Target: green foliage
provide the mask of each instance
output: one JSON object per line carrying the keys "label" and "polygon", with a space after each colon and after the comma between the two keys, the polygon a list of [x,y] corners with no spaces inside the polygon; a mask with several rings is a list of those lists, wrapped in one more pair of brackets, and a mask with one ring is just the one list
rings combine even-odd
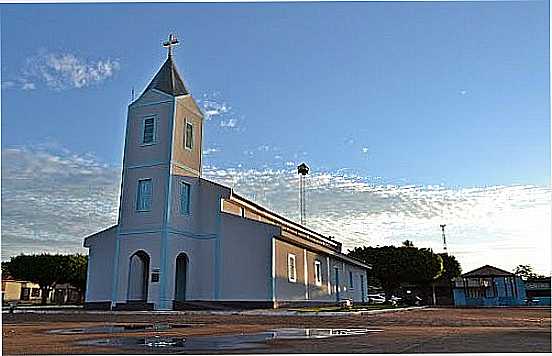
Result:
{"label": "green foliage", "polygon": [[425,285],[429,285],[443,274],[443,258],[426,248],[416,248],[412,246],[403,246],[399,247],[391,246],[386,246],[382,247],[358,247],[348,252],[350,256],[373,266],[372,267],[371,274],[380,281],[381,287],[389,297],[402,283],[407,282]]}
{"label": "green foliage", "polygon": [[88,257],[87,255],[77,254],[72,255],[68,255],[64,256],[63,263],[63,273],[59,283],[69,283],[80,291],[84,292],[86,284]]}
{"label": "green foliage", "polygon": [[461,276],[462,270],[460,264],[454,256],[446,253],[442,253],[438,255],[443,259],[443,272],[439,279],[442,280],[451,281],[455,278]]}
{"label": "green foliage", "polygon": [[413,242],[407,239],[408,240],[406,240],[402,242],[402,246],[407,247],[414,247],[414,246]]}
{"label": "green foliage", "polygon": [[6,264],[6,269],[11,276],[16,279],[29,281],[38,284],[42,290],[42,303],[45,304],[50,290],[56,283],[69,283],[83,292],[86,284],[87,256],[78,254],[74,255],[48,254],[41,254],[39,255],[20,255],[12,258]]}
{"label": "green foliage", "polygon": [[519,265],[514,269],[514,274],[518,275],[520,277],[524,280],[535,278],[545,277],[534,272],[533,267],[530,265]]}

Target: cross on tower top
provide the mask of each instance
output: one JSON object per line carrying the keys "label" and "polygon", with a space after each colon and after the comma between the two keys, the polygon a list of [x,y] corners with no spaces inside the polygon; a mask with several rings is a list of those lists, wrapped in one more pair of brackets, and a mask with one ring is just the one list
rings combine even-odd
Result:
{"label": "cross on tower top", "polygon": [[172,47],[176,46],[179,42],[174,34],[170,34],[167,41],[163,42],[163,47],[168,48],[168,57],[171,57],[172,55]]}

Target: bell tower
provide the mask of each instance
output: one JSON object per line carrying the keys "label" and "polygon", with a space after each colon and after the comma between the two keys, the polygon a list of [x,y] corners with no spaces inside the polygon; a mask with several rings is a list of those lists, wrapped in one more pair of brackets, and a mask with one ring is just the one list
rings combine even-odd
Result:
{"label": "bell tower", "polygon": [[[114,256],[114,272],[112,290],[112,303],[121,303],[136,300],[155,304],[157,308],[168,309],[173,297],[170,292],[172,260],[169,256],[174,238],[169,231],[177,230],[188,231],[193,229],[200,214],[195,214],[192,210],[197,208],[194,200],[201,174],[203,115],[199,107],[186,87],[173,59],[173,49],[179,42],[173,34],[162,44],[168,51],[167,58],[141,95],[128,106],[118,226]],[[139,251],[143,262],[136,277],[132,265],[128,264],[129,258]],[[130,275],[137,278],[128,279]]]}
{"label": "bell tower", "polygon": [[154,228],[167,226],[168,220],[167,212],[169,204],[169,182],[173,176],[196,178],[201,176],[201,163],[203,124],[203,115],[199,107],[186,87],[173,59],[173,49],[179,42],[173,34],[162,45],[169,50],[167,58],[159,70],[139,98],[129,105],[123,164],[123,177],[119,218],[120,229],[124,230],[131,227]]}

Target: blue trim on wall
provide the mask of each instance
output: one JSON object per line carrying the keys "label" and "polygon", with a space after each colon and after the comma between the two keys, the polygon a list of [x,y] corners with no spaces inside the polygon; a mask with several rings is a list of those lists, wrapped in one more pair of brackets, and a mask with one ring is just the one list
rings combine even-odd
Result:
{"label": "blue trim on wall", "polygon": [[[165,209],[165,214],[163,225],[163,230],[161,244],[160,269],[160,284],[158,308],[163,309],[169,308],[169,302],[167,299],[167,290],[166,292],[168,265],[167,257],[168,241],[168,227],[170,216],[172,198],[171,193],[172,182],[170,164],[167,174],[167,181],[165,199],[166,204]],[[171,162],[172,158],[172,144],[174,132],[174,122],[176,114],[176,99],[172,98],[173,113],[169,123],[170,128],[169,130],[170,138],[168,141],[168,162]]]}
{"label": "blue trim on wall", "polygon": [[[187,231],[175,229],[169,226],[166,230],[170,233],[180,235],[186,238],[205,240],[215,239],[218,236],[215,234],[198,234]],[[165,231],[163,228],[158,230],[130,230],[124,231],[119,234],[122,236],[128,235],[145,234],[159,234]]]}
{"label": "blue trim on wall", "polygon": [[120,240],[120,230],[123,195],[123,187],[125,179],[124,167],[125,161],[126,144],[128,137],[129,126],[128,122],[130,119],[130,104],[127,108],[127,120],[125,130],[125,145],[123,153],[123,169],[121,173],[120,196],[117,230],[115,238],[115,247],[113,263],[112,291],[111,301],[113,307],[117,300],[117,296],[119,269]]}
{"label": "blue trim on wall", "polygon": [[160,104],[173,102],[173,100],[163,100],[165,101],[160,101],[143,104],[134,104],[134,102],[129,105],[130,106],[131,106],[134,108],[143,107]]}
{"label": "blue trim on wall", "polygon": [[[213,244],[214,252],[214,300],[220,300],[220,276],[222,248],[221,240],[221,222],[222,214],[220,204],[216,213],[216,235],[215,240]],[[219,194],[218,201],[221,201],[222,198]]]}
{"label": "blue trim on wall", "polygon": [[148,168],[156,166],[167,165],[169,165],[169,162],[165,161],[155,161],[153,162],[136,165],[124,167],[125,170],[131,169],[144,168]]}
{"label": "blue trim on wall", "polygon": [[275,243],[274,238],[273,236],[270,236],[270,247],[269,245],[270,251],[270,263],[268,266],[268,279],[267,277],[268,283],[268,299],[274,301],[274,287],[275,279],[273,275],[273,264],[276,262],[272,260],[275,258],[274,253],[275,248],[274,250],[273,244]]}

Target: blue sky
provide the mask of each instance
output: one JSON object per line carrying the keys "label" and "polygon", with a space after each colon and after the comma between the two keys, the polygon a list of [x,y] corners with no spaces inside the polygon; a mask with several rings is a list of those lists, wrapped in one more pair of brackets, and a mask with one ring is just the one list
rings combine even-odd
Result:
{"label": "blue sky", "polygon": [[[170,31],[178,34],[181,44],[175,51],[176,62],[190,90],[211,115],[205,126],[205,163],[213,168],[212,173],[234,182],[248,170],[259,172],[289,171],[303,160],[311,166],[314,180],[346,175],[373,184],[421,187],[422,196],[438,191],[427,186],[440,185],[452,193],[434,195],[443,199],[475,187],[533,187],[522,199],[527,209],[538,209],[537,217],[549,218],[550,148],[548,3],[544,1],[519,2],[334,3],[148,4],[97,4],[1,5],[3,204],[3,221],[13,224],[12,242],[22,233],[22,213],[11,212],[6,199],[17,196],[25,186],[15,184],[18,172],[5,164],[31,162],[31,156],[78,160],[71,167],[85,164],[116,170],[121,165],[126,110],[133,88],[140,94],[162,63],[167,53],[160,45]],[[480,230],[464,230],[462,250],[480,238],[496,242],[508,235],[513,241],[537,234],[532,243],[539,245],[550,231],[548,221],[519,222],[522,227],[498,232],[492,228],[505,216],[498,216]],[[420,234],[420,245],[433,243],[427,232],[421,232],[408,224],[421,225],[430,221],[422,217],[417,220],[399,219],[404,233]],[[290,217],[297,213],[293,201],[281,206],[266,192],[254,197]],[[479,195],[469,191],[460,201],[472,199],[475,205],[494,206]],[[386,222],[377,209],[357,219]],[[549,253],[539,269],[550,270]],[[395,242],[404,235],[399,236],[370,241]],[[30,229],[35,237],[44,232],[45,227]],[[248,181],[243,190],[255,191],[256,185]],[[234,181],[219,172],[234,172]],[[25,250],[14,242],[12,251]],[[278,185],[268,185],[272,192],[278,192]],[[312,196],[320,193],[313,182]],[[419,203],[421,196],[408,196]],[[100,226],[87,224],[92,231]],[[539,225],[537,233],[529,225]],[[90,190],[93,183],[83,180]],[[513,193],[506,193],[509,202]]]}

